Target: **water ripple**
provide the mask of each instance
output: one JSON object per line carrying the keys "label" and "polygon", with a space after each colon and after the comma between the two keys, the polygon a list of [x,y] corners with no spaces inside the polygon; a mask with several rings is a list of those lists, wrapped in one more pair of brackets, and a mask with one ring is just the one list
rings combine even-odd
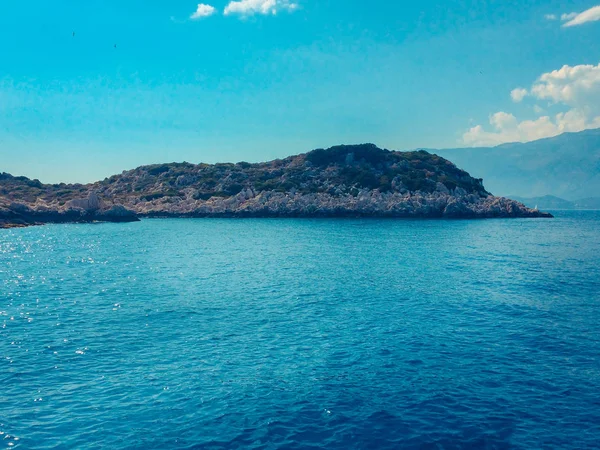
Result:
{"label": "water ripple", "polygon": [[556,220],[466,221],[300,220],[146,220],[139,224],[59,225],[0,232],[0,448],[172,448],[195,449],[246,448],[594,448],[600,440],[600,268],[600,214],[589,212],[558,215]]}

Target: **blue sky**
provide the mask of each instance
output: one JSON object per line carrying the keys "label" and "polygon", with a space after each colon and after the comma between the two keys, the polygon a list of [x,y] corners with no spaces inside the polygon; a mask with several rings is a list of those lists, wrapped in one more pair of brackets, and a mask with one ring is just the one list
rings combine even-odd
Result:
{"label": "blue sky", "polygon": [[54,2],[34,0],[0,3],[0,170],[52,182],[87,182],[144,164],[175,161],[204,162],[266,160],[341,143],[372,142],[391,149],[433,148],[494,144],[511,140],[526,140],[600,125],[600,113],[590,99],[600,99],[600,16],[599,1],[484,1],[467,0],[404,2],[400,1],[316,0],[205,0],[201,8],[197,1],[177,0],[61,0]]}

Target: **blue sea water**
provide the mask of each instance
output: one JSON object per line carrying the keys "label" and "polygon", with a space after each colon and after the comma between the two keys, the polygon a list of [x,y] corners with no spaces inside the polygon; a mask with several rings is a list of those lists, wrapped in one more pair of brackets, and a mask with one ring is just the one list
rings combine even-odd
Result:
{"label": "blue sea water", "polygon": [[600,438],[600,212],[557,212],[557,219],[457,221],[379,220],[270,220],[248,219],[148,220],[132,224],[60,225],[0,231],[0,447],[48,449],[257,448],[598,448]]}

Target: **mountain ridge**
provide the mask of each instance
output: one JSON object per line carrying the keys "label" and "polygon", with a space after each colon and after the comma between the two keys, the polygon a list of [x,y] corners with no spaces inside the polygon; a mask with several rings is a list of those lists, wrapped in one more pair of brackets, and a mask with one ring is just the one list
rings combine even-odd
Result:
{"label": "mountain ridge", "polygon": [[545,210],[600,210],[600,197],[590,197],[571,201],[554,196],[548,195],[549,196],[533,197],[531,198],[516,196],[509,197],[522,203],[531,208],[539,208]]}
{"label": "mountain ridge", "polygon": [[600,129],[591,129],[578,132],[567,132],[556,136],[523,143],[507,143],[492,147],[482,147],[443,149],[434,149],[428,150],[449,159],[470,173],[476,173],[483,178],[488,189],[499,195],[514,195],[527,198],[551,195],[573,201],[588,197],[595,197],[600,190]]}

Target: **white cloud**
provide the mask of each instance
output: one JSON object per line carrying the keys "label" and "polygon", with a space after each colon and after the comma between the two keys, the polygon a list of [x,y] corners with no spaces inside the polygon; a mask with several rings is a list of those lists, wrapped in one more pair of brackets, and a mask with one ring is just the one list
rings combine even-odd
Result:
{"label": "white cloud", "polygon": [[563,20],[569,20],[562,27],[569,27],[581,25],[585,23],[596,21],[600,21],[600,5],[591,8],[578,14],[563,15]]}
{"label": "white cloud", "polygon": [[[470,128],[463,136],[463,142],[468,145],[477,146],[496,145],[507,142],[525,142],[546,137],[550,137],[566,132],[571,132],[600,127],[600,63],[596,66],[592,65],[564,66],[560,69],[542,74],[529,90],[518,88],[511,92],[511,96],[515,102],[522,101],[525,96],[538,100],[550,101],[555,106],[562,106],[565,110],[552,116],[548,115],[541,116],[534,120],[526,120],[520,121],[512,114],[504,112],[498,112],[490,116],[489,121],[492,130],[486,130],[481,124]],[[533,107],[536,114],[541,114],[544,110],[537,104]]]}
{"label": "white cloud", "polygon": [[556,20],[557,18],[558,17],[554,14],[547,14],[543,17],[547,20]]}
{"label": "white cloud", "polygon": [[574,18],[579,14],[575,12],[570,12],[572,13],[563,13],[560,18],[561,18],[562,21],[566,21],[570,20]]}
{"label": "white cloud", "polygon": [[237,1],[231,1],[225,8],[224,13],[225,15],[236,14],[247,16],[258,14],[266,15],[269,14],[275,15],[282,10],[293,11],[298,8],[298,4],[288,0],[241,0]]}
{"label": "white cloud", "polygon": [[560,69],[550,72],[542,74],[539,78],[533,85],[530,91],[532,96],[541,100],[549,100],[555,103],[563,103],[570,106],[579,107],[582,105],[592,106],[600,104],[600,64],[596,65],[583,65],[571,66],[565,65]]}
{"label": "white cloud", "polygon": [[588,121],[585,113],[574,108],[564,113],[560,113],[553,117],[543,116],[535,120],[526,120],[519,122],[514,115],[503,112],[496,113],[491,116],[489,121],[493,128],[493,131],[487,131],[480,125],[470,128],[463,136],[463,141],[466,145],[477,146],[493,146],[509,142],[526,142],[547,137],[555,136],[565,132],[575,132],[587,129],[600,127],[600,116]]}
{"label": "white cloud", "polygon": [[522,101],[524,97],[528,94],[527,90],[523,88],[517,88],[511,91],[511,97],[514,102],[518,103]]}
{"label": "white cloud", "polygon": [[544,109],[538,105],[534,105],[533,108],[534,112],[539,115],[543,113],[544,111]]}
{"label": "white cloud", "polygon": [[211,15],[215,14],[216,10],[213,6],[206,4],[198,4],[197,9],[190,17],[193,20],[195,20],[211,16]]}

